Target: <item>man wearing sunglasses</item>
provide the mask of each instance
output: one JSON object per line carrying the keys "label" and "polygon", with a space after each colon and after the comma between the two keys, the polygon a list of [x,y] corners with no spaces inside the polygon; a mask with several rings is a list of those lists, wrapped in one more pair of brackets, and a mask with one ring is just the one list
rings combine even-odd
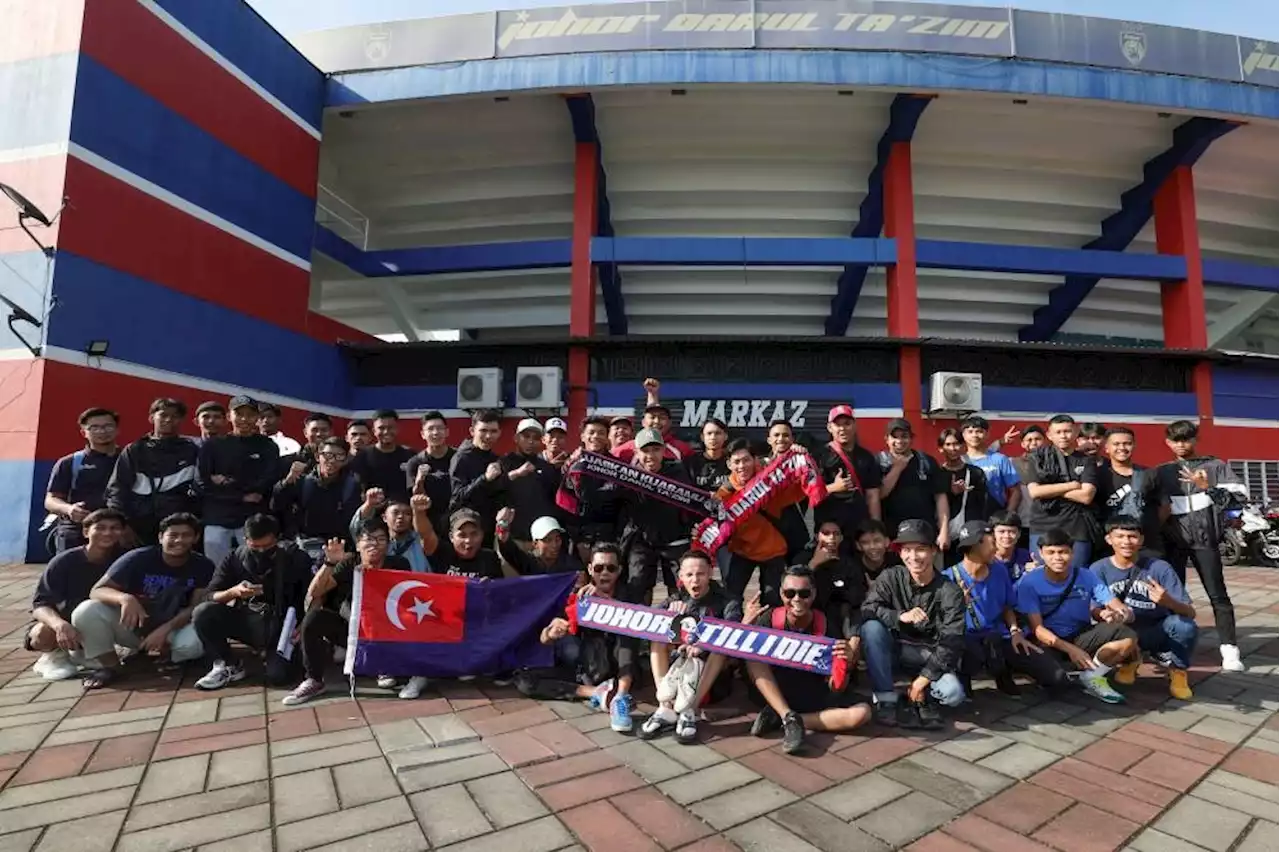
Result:
{"label": "man wearing sunglasses", "polygon": [[[803,748],[805,730],[835,732],[854,730],[870,719],[872,710],[866,703],[858,703],[851,692],[837,691],[834,679],[782,666],[775,667],[756,661],[747,661],[746,668],[750,682],[765,704],[752,724],[751,732],[756,738],[778,729],[783,730],[783,751],[790,755]],[[823,614],[814,611],[816,592],[813,571],[803,564],[786,568],[780,586],[781,612],[774,612],[756,596],[747,607],[743,622],[754,626],[778,629],[793,633],[823,635],[825,626]],[[833,657],[852,662],[848,643],[839,639],[832,651]]]}
{"label": "man wearing sunglasses", "polygon": [[[556,667],[545,675],[535,671],[517,672],[516,686],[526,697],[563,700],[584,699],[593,710],[610,712],[610,727],[616,732],[627,733],[633,729],[632,717],[633,700],[630,693],[633,677],[637,639],[582,627],[574,635],[569,632],[569,620],[555,617],[541,632],[540,643],[554,646]],[[626,588],[619,582],[621,567],[621,551],[613,542],[599,542],[593,546],[588,566],[589,584],[583,588],[582,594],[609,599],[622,599],[621,593]]]}

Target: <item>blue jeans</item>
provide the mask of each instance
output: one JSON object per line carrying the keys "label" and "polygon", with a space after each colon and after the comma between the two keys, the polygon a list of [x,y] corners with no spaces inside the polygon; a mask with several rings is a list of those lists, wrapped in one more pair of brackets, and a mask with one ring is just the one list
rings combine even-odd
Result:
{"label": "blue jeans", "polygon": [[[861,653],[866,662],[868,672],[872,682],[875,698],[878,703],[894,703],[897,699],[893,675],[895,660],[905,670],[918,671],[923,667],[925,649],[918,645],[899,643],[891,631],[877,620],[868,620],[860,626],[859,633],[862,643]],[[930,684],[930,693],[935,699],[946,706],[955,707],[964,701],[965,693],[962,684],[955,674],[948,672]]]}
{"label": "blue jeans", "polygon": [[1191,657],[1197,641],[1199,629],[1194,621],[1183,616],[1171,613],[1163,619],[1135,627],[1138,636],[1140,649],[1158,656],[1164,651],[1171,655],[1170,665],[1174,668],[1185,669],[1189,668]]}
{"label": "blue jeans", "polygon": [[[1087,541],[1074,541],[1072,557],[1070,567],[1088,568],[1091,563],[1092,544]],[[1042,534],[1034,534],[1030,536],[1031,553],[1037,562],[1043,565],[1043,561],[1039,553],[1039,544]]]}

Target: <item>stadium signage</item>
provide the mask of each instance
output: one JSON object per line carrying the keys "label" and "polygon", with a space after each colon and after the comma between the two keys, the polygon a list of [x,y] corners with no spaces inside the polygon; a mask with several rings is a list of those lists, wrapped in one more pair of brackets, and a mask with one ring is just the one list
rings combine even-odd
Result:
{"label": "stadium signage", "polygon": [[700,428],[708,419],[715,418],[724,422],[732,429],[765,429],[773,420],[787,420],[795,429],[803,429],[806,425],[810,400],[772,399],[687,399],[681,401],[682,407],[668,403],[674,417],[679,412],[679,428]]}

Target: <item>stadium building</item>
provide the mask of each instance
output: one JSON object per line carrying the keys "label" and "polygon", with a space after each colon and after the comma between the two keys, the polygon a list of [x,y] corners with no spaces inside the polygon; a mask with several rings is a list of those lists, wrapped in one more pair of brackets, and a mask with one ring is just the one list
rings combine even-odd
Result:
{"label": "stadium building", "polygon": [[76,415],[91,404],[120,410],[123,441],[144,434],[149,401],[171,395],[190,404],[243,392],[284,406],[291,435],[309,410],[351,419],[381,407],[446,410],[455,444],[465,435],[467,409],[494,403],[509,415],[633,411],[652,375],[685,431],[716,414],[748,434],[780,414],[818,437],[830,404],[854,403],[865,443],[878,448],[886,418],[904,415],[916,422],[922,448],[964,412],[984,411],[997,432],[1060,412],[1136,428],[1139,462],[1164,459],[1162,424],[1177,418],[1200,421],[1203,450],[1237,461],[1258,498],[1277,495],[1277,43],[1157,25],[982,7],[851,0],[698,0],[543,8],[397,22],[284,38],[239,0],[0,0],[0,183],[16,191],[0,208],[0,432],[0,560],[42,557],[35,525],[53,461],[80,446]]}

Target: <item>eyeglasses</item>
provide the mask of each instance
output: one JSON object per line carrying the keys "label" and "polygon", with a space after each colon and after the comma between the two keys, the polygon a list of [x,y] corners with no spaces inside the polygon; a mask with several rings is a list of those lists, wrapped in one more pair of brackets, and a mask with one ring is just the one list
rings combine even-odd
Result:
{"label": "eyeglasses", "polygon": [[610,573],[615,573],[619,571],[621,566],[615,563],[598,563],[590,565],[591,572],[595,574]]}
{"label": "eyeglasses", "polygon": [[785,599],[790,600],[797,597],[803,600],[809,599],[812,595],[812,590],[808,588],[794,589],[796,588],[787,588],[781,590],[781,596]]}
{"label": "eyeglasses", "polygon": [[319,458],[329,461],[344,461],[348,458],[346,454],[338,453],[322,453],[319,454]]}
{"label": "eyeglasses", "polygon": [[359,543],[365,546],[372,547],[385,547],[389,545],[389,538],[378,536],[380,537],[369,537],[361,538]]}

